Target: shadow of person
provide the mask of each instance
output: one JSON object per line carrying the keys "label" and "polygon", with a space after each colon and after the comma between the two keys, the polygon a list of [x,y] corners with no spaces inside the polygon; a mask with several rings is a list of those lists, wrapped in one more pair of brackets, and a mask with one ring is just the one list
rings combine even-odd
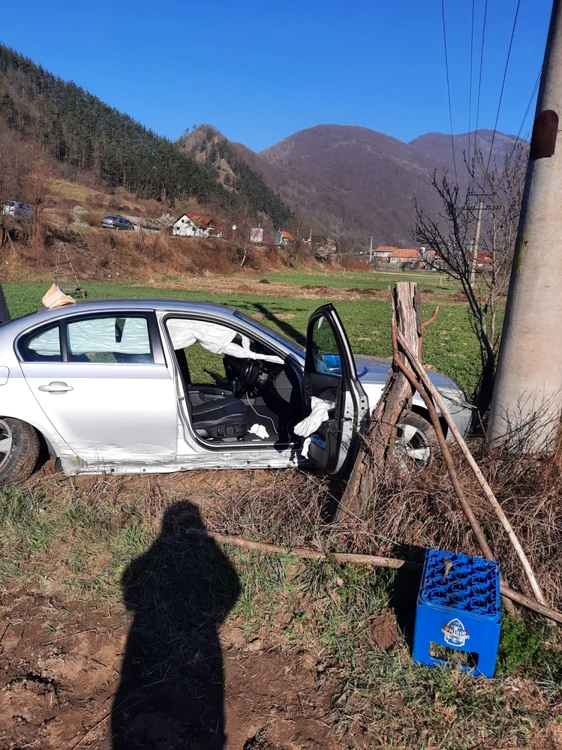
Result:
{"label": "shadow of person", "polygon": [[128,610],[134,614],[127,641],[121,672],[121,680],[112,706],[111,729],[113,750],[181,748],[187,750],[220,750],[225,745],[224,694],[223,668],[218,629],[235,603],[240,592],[239,579],[231,563],[214,541],[206,534],[198,509],[189,501],[180,501],[166,510],[159,536],[148,551],[129,565],[122,578],[123,599]]}

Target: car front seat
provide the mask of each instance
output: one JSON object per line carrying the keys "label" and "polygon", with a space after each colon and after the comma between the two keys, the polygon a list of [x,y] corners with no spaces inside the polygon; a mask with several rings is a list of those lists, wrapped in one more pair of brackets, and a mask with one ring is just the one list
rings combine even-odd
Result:
{"label": "car front seat", "polygon": [[244,437],[248,431],[248,407],[241,401],[233,396],[226,397],[212,400],[192,407],[192,418],[195,431],[201,437],[210,437],[219,439]]}

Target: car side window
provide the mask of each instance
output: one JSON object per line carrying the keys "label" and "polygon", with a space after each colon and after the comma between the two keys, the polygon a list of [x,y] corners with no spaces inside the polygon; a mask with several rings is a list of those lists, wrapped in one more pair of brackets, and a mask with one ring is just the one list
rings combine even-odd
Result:
{"label": "car side window", "polygon": [[335,334],[333,329],[329,321],[326,317],[322,316],[314,321],[312,336],[312,352],[315,372],[338,377],[342,377],[341,359]]}
{"label": "car side window", "polygon": [[57,324],[37,333],[30,334],[21,340],[19,346],[19,352],[24,362],[42,362],[47,361],[58,362],[62,362],[62,355],[59,331],[59,325]]}
{"label": "car side window", "polygon": [[106,364],[119,363],[126,363],[149,364],[154,362],[150,339],[147,318],[140,316],[107,316],[96,318],[88,318],[70,322],[66,325],[67,337],[68,362],[85,362]]}

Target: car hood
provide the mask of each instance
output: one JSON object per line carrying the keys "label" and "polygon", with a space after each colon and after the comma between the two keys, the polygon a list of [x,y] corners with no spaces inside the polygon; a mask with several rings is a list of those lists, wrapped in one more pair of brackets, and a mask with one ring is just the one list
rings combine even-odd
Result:
{"label": "car hood", "polygon": [[[383,358],[364,356],[354,356],[357,369],[358,377],[361,383],[369,385],[385,383],[392,360]],[[462,390],[461,386],[451,379],[439,373],[428,371],[428,376],[435,387],[439,389]]]}

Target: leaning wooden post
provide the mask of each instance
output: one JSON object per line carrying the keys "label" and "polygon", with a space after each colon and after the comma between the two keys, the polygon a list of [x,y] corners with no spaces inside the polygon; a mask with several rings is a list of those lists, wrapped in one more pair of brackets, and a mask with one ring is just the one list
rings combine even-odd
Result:
{"label": "leaning wooden post", "polygon": [[[393,454],[397,423],[408,401],[412,397],[413,391],[411,384],[395,364],[391,369],[381,398],[366,429],[362,434],[362,444],[337,512],[336,521],[362,518],[381,478],[385,465]],[[391,293],[392,305],[392,320],[411,348],[419,356],[421,352],[422,327],[421,322],[421,306],[418,285],[410,282],[398,282]],[[410,367],[406,358],[401,355],[404,367]]]}
{"label": "leaning wooden post", "polygon": [[396,336],[409,361],[428,394],[432,397],[449,427],[455,439],[471,468],[506,532],[520,560],[538,602],[543,605],[547,604],[525,553],[513,529],[502,508],[468,448],[439,392],[431,382],[417,354],[412,351],[404,337],[398,332]]}

